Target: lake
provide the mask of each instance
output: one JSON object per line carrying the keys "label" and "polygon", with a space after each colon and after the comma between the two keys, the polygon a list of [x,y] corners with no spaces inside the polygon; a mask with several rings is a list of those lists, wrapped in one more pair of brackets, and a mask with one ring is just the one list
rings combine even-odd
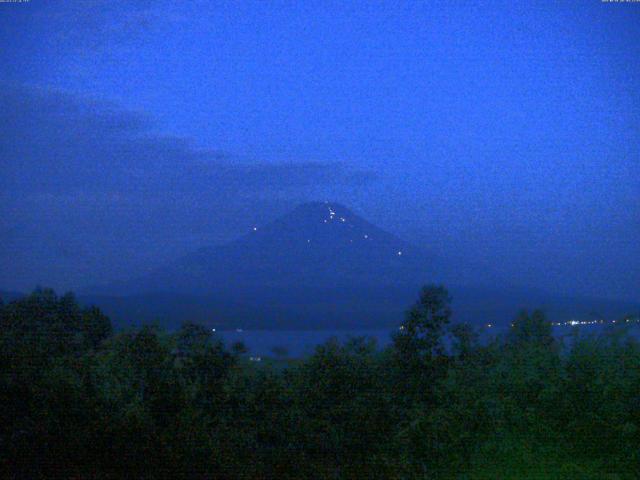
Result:
{"label": "lake", "polygon": [[[396,330],[388,329],[331,330],[260,330],[224,331],[216,333],[229,345],[237,341],[242,341],[247,346],[250,355],[263,356],[270,356],[274,347],[282,347],[286,349],[289,357],[300,357],[312,354],[316,346],[325,342],[332,337],[337,337],[341,342],[351,337],[364,336],[374,338],[380,348],[386,346],[391,342],[391,335]],[[582,335],[591,335],[602,333],[611,328],[628,328],[631,335],[636,338],[640,339],[640,324],[635,322],[625,327],[616,327],[611,324],[603,324],[576,326],[553,326],[553,332],[559,339],[571,335],[574,328],[578,328]],[[507,328],[493,327],[479,328],[481,339],[485,341],[499,334],[506,332]]]}

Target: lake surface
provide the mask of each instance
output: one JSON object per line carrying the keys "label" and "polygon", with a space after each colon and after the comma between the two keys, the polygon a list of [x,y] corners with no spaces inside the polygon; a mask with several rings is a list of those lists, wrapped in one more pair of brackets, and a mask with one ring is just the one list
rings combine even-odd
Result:
{"label": "lake surface", "polygon": [[[325,342],[331,338],[336,336],[341,342],[353,337],[364,336],[375,339],[379,348],[387,346],[391,341],[391,335],[396,331],[392,329],[361,329],[359,330],[285,330],[281,331],[261,330],[226,331],[216,332],[228,345],[237,341],[242,341],[248,347],[250,355],[263,356],[272,356],[274,347],[281,347],[286,349],[289,357],[300,357],[312,354],[316,346]],[[636,339],[640,339],[640,324],[634,323],[624,327],[614,327],[610,324],[598,325],[588,325],[576,327],[568,326],[553,326],[553,332],[559,338],[571,336],[574,328],[579,328],[580,335],[597,335],[613,328],[628,328],[630,334]],[[478,329],[481,340],[485,341],[499,334],[506,332],[506,328],[495,327],[485,328]]]}
{"label": "lake surface", "polygon": [[227,344],[241,340],[248,348],[250,354],[265,356],[273,355],[273,347],[282,347],[286,349],[289,357],[299,357],[312,354],[316,346],[325,342],[334,336],[342,342],[352,337],[365,336],[376,339],[377,345],[382,348],[391,342],[391,329],[377,329],[375,330],[344,330],[276,331],[262,330],[226,331],[220,332],[220,336],[224,339]]}

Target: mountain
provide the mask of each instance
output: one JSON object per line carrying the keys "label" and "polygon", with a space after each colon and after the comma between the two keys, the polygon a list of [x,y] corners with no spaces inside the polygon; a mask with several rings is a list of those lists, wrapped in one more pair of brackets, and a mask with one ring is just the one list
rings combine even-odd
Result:
{"label": "mountain", "polygon": [[[363,328],[397,325],[402,321],[404,311],[416,300],[420,286],[429,283],[445,283],[453,295],[454,320],[475,323],[508,324],[520,309],[543,307],[553,321],[604,316],[615,317],[640,309],[637,305],[605,300],[557,297],[527,289],[510,289],[502,287],[482,288],[457,284],[462,272],[448,271],[445,262],[425,250],[410,244],[364,220],[344,206],[336,203],[314,202],[301,205],[289,213],[266,225],[256,225],[238,239],[225,245],[202,248],[163,267],[126,281],[80,292],[82,302],[99,305],[121,326],[157,321],[170,329],[187,320],[223,328],[252,328],[256,329]],[[463,275],[479,278],[480,270],[467,268]]]}
{"label": "mountain", "polygon": [[164,267],[132,280],[100,289],[103,293],[118,294],[143,294],[160,291],[189,294],[211,294],[222,290],[303,287],[311,288],[396,285],[401,284],[417,284],[433,280],[441,271],[436,259],[420,249],[371,224],[340,204],[315,202],[301,205],[286,215],[264,226],[255,226],[245,235],[226,245],[202,248]]}

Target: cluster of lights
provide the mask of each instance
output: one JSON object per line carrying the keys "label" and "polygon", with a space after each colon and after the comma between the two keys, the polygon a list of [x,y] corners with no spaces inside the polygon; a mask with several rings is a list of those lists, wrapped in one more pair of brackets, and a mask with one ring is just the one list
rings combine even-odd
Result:
{"label": "cluster of lights", "polygon": [[640,323],[640,318],[626,318],[626,319],[618,321],[614,319],[609,321],[604,319],[587,321],[570,320],[565,322],[552,322],[551,325],[554,326],[567,326],[590,325],[598,324],[635,323]]}
{"label": "cluster of lights", "polygon": [[262,360],[260,356],[253,356],[249,357],[249,360],[255,362],[261,362],[261,360]]}
{"label": "cluster of lights", "polygon": [[[332,221],[336,217],[336,213],[331,206],[327,205],[329,216],[327,219],[324,219],[324,223],[328,223],[328,221]],[[339,220],[344,223],[346,222],[346,218],[341,216],[340,218],[339,216]]]}
{"label": "cluster of lights", "polygon": [[[332,220],[336,217],[336,213],[331,206],[328,205],[328,202],[325,202],[327,205],[329,216],[328,218],[323,219],[323,223],[327,223]],[[347,221],[346,217],[338,217],[341,223],[346,223]],[[403,252],[399,249],[396,253],[397,256],[402,256]],[[363,237],[366,241],[367,240],[369,239],[369,235],[364,233]],[[349,239],[350,243],[353,243],[353,239]],[[310,240],[307,240],[307,243],[310,243]]]}
{"label": "cluster of lights", "polygon": [[[323,219],[323,223],[327,223],[332,220],[336,217],[336,213],[334,209],[326,202],[325,203],[327,206],[329,214],[328,218]],[[346,217],[338,217],[341,223],[346,223],[347,221]],[[397,256],[402,256],[403,252],[399,249],[396,253]],[[370,238],[368,234],[364,234],[363,237],[366,241]],[[257,226],[253,226],[252,229],[253,232],[257,232],[258,228]],[[311,243],[311,239],[307,239],[307,243],[309,244]],[[350,243],[353,243],[353,239],[350,239]]]}
{"label": "cluster of lights", "polygon": [[[640,317],[635,318],[627,318],[623,320],[606,320],[602,319],[598,320],[585,320],[581,321],[577,320],[571,320],[563,322],[551,322],[551,326],[582,326],[586,325],[609,324],[640,323]],[[489,323],[484,326],[487,328],[492,328],[493,324]],[[510,326],[515,328],[515,323],[511,323]]]}

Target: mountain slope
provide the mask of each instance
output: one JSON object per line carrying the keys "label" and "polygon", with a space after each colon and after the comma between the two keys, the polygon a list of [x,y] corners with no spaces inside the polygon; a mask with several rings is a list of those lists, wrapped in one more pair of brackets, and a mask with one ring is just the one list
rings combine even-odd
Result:
{"label": "mountain slope", "polygon": [[103,292],[113,294],[130,294],[163,291],[190,294],[210,294],[216,291],[255,287],[295,287],[349,286],[415,284],[435,280],[435,259],[419,249],[367,222],[340,204],[315,202],[301,205],[288,214],[264,226],[256,226],[246,235],[227,245],[203,248],[145,276],[107,288]]}

